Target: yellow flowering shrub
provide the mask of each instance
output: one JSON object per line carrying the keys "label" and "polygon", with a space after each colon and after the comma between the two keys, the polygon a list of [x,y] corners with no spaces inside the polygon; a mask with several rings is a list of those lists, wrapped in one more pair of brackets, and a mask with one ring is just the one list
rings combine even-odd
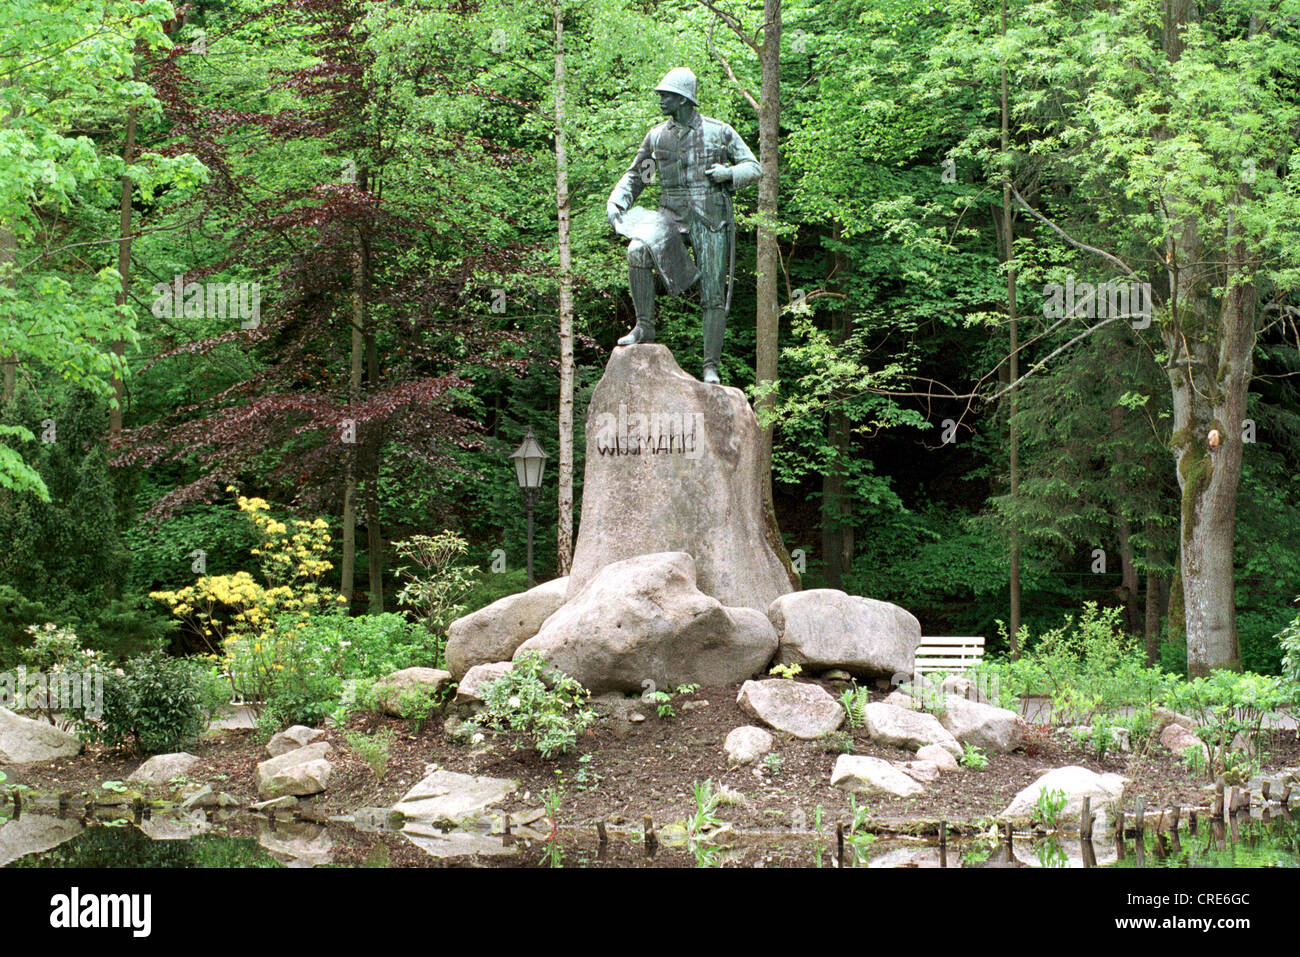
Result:
{"label": "yellow flowering shrub", "polygon": [[260,561],[261,583],[246,570],[224,575],[205,575],[182,589],[149,593],[150,597],[166,603],[174,614],[207,643],[212,658],[230,678],[234,692],[255,705],[266,700],[280,680],[286,661],[295,662],[294,643],[300,626],[314,614],[347,601],[341,594],[325,592],[319,581],[333,566],[326,556],[331,538],[324,519],[279,521],[270,516],[266,500],[239,495],[236,502],[255,530],[259,545],[251,551]]}

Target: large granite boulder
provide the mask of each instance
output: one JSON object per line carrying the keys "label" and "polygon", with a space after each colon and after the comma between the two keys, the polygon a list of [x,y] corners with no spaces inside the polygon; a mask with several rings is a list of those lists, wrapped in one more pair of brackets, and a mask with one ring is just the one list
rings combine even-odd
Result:
{"label": "large granite boulder", "polygon": [[13,764],[45,761],[75,756],[82,750],[82,743],[77,737],[51,724],[21,716],[0,706],[0,764]]}
{"label": "large granite boulder", "polygon": [[944,698],[944,709],[939,718],[940,723],[963,745],[969,744],[994,753],[1007,753],[1021,746],[1023,742],[1024,721],[1013,711],[996,707],[949,694]]}
{"label": "large granite boulder", "polygon": [[695,558],[699,590],[727,607],[745,607],[765,613],[775,598],[792,591],[792,581],[771,542],[762,504],[761,439],[756,417],[740,389],[703,384],[683,371],[663,345],[645,344],[615,349],[592,395],[586,422],[586,453],[580,528],[566,595],[571,602],[610,564],[639,555],[684,551]]}
{"label": "large granite boulder", "polygon": [[847,594],[836,589],[814,589],[780,596],[768,608],[768,615],[779,635],[778,664],[801,664],[805,670],[841,669],[859,677],[891,677],[898,674],[911,674],[921,635],[920,622],[903,608],[889,603]]}
{"label": "large granite boulder", "polygon": [[507,596],[450,624],[445,652],[447,668],[455,679],[460,680],[473,666],[509,660],[522,643],[537,634],[543,622],[564,604],[570,579],[563,577],[545,583],[523,592]]}
{"label": "large granite boulder", "polygon": [[1068,766],[1051,770],[1017,793],[1006,809],[999,815],[1001,819],[1023,824],[1032,820],[1041,792],[1060,791],[1067,802],[1056,818],[1060,825],[1080,820],[1083,796],[1089,797],[1097,831],[1103,833],[1110,827],[1113,820],[1112,805],[1118,804],[1122,799],[1128,779],[1113,773],[1100,774],[1080,766]]}
{"label": "large granite boulder", "polygon": [[845,712],[842,706],[818,685],[786,679],[769,679],[758,681],[745,681],[741,688],[736,701],[743,712],[776,729],[806,740],[819,738],[838,729],[845,719]]}
{"label": "large granite boulder", "polygon": [[923,793],[924,787],[906,773],[885,760],[869,756],[839,755],[832,771],[831,785],[850,792],[863,794],[908,797]]}
{"label": "large granite boulder", "polygon": [[726,607],[696,587],[696,563],[688,552],[643,555],[618,561],[601,569],[572,599],[547,620],[537,635],[520,645],[515,658],[527,651],[537,651],[547,662],[572,676],[590,691],[642,692],[648,679],[660,688],[692,683],[706,686],[736,684],[764,668],[777,648],[776,634],[765,614],[746,607]]}
{"label": "large granite boulder", "polygon": [[963,753],[962,747],[949,731],[933,715],[881,702],[867,703],[864,709],[864,723],[867,731],[873,741],[889,746],[914,751],[927,746],[937,746],[957,760]]}

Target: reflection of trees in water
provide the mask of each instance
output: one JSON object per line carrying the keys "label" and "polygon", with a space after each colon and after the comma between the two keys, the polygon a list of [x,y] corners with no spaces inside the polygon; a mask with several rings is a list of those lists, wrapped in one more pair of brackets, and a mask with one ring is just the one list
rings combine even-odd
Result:
{"label": "reflection of trees in water", "polygon": [[162,868],[250,868],[283,866],[254,840],[205,835],[183,840],[153,840],[133,827],[95,826],[49,851],[28,855],[7,866],[12,867],[47,867],[112,868],[135,867]]}

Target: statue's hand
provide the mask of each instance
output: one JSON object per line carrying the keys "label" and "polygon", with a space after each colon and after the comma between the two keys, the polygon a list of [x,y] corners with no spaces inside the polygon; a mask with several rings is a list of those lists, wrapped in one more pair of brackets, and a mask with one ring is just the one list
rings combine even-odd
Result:
{"label": "statue's hand", "polygon": [[715,164],[705,169],[705,175],[714,183],[720,185],[732,182],[732,172],[730,167],[720,164]]}
{"label": "statue's hand", "polygon": [[617,205],[612,203],[607,203],[606,212],[607,219],[611,227],[616,229],[616,224],[619,218],[622,216],[623,212]]}

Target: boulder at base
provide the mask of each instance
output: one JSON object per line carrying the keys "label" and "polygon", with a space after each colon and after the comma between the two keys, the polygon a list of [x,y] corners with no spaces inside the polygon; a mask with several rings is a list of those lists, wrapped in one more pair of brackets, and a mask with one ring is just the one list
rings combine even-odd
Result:
{"label": "boulder at base", "polygon": [[1115,773],[1099,774],[1081,766],[1067,766],[1047,772],[1018,793],[999,817],[1014,823],[1031,822],[1041,791],[1059,791],[1064,793],[1066,801],[1064,809],[1058,814],[1057,821],[1061,824],[1080,821],[1083,796],[1090,796],[1096,831],[1103,832],[1111,826],[1112,816],[1111,805],[1121,801],[1128,780]]}
{"label": "boulder at base", "polygon": [[601,569],[580,592],[548,619],[537,635],[520,646],[515,656],[536,650],[549,663],[572,676],[590,691],[642,692],[649,680],[660,690],[691,683],[706,686],[736,684],[760,670],[771,660],[778,644],[775,631],[765,614],[746,607],[727,607],[697,588],[695,560],[686,552],[643,555],[615,562]]}
{"label": "boulder at base", "polygon": [[586,420],[586,454],[580,527],[566,596],[571,602],[608,565],[634,556],[683,551],[695,557],[699,589],[727,607],[747,607],[765,614],[775,598],[792,591],[792,581],[769,541],[762,503],[761,436],[754,413],[740,389],[703,384],[683,371],[663,345],[645,344],[614,349],[604,373],[594,389]]}
{"label": "boulder at base", "polygon": [[320,741],[267,760],[257,765],[258,794],[265,799],[286,795],[307,796],[319,793],[326,789],[332,768],[326,757],[331,747],[328,742]]}
{"label": "boulder at base", "polygon": [[480,692],[485,685],[507,674],[512,668],[512,661],[503,661],[474,666],[465,674],[458,684],[453,704],[460,705],[476,705],[482,701]]}
{"label": "boulder at base", "polygon": [[141,764],[126,780],[129,783],[143,784],[158,787],[164,787],[175,778],[185,776],[193,765],[199,760],[197,756],[184,752],[154,755]]}
{"label": "boulder at base", "polygon": [[24,717],[0,706],[0,764],[12,764],[45,761],[74,756],[81,752],[82,744],[77,737],[46,722]]}
{"label": "boulder at base", "polygon": [[806,740],[816,739],[835,731],[845,720],[845,712],[842,706],[819,686],[787,679],[769,679],[744,682],[738,695],[737,702],[743,712],[776,729]]}
{"label": "boulder at base", "polygon": [[776,599],[768,609],[768,615],[780,636],[777,663],[803,665],[805,672],[832,668],[841,669],[859,677],[891,676],[912,673],[916,650],[921,640],[921,628],[918,620],[903,608],[889,603],[847,594],[836,589],[813,589],[785,595]]}
{"label": "boulder at base", "polygon": [[387,675],[374,683],[372,693],[375,707],[384,714],[395,717],[407,717],[406,710],[420,701],[419,696],[422,692],[430,697],[425,703],[431,700],[452,677],[448,671],[424,667],[411,667]]}
{"label": "boulder at base", "polygon": [[523,592],[507,596],[451,623],[445,653],[447,669],[457,681],[477,665],[509,660],[522,643],[537,634],[546,618],[558,610],[565,600],[570,579],[563,577],[545,583]]}
{"label": "boulder at base", "polygon": [[955,761],[964,751],[958,742],[933,715],[881,702],[872,702],[864,707],[864,723],[871,740],[884,745],[910,750],[916,750],[928,746],[938,746],[949,754]]}
{"label": "boulder at base", "polygon": [[944,700],[944,710],[939,717],[940,723],[963,745],[972,745],[992,753],[1008,753],[1023,744],[1023,722],[1015,712],[962,698],[949,693]]}
{"label": "boulder at base", "polygon": [[870,756],[840,755],[837,759],[833,770],[831,782],[832,786],[851,792],[870,795],[874,794],[907,797],[923,793],[924,789],[916,780],[887,761]]}

